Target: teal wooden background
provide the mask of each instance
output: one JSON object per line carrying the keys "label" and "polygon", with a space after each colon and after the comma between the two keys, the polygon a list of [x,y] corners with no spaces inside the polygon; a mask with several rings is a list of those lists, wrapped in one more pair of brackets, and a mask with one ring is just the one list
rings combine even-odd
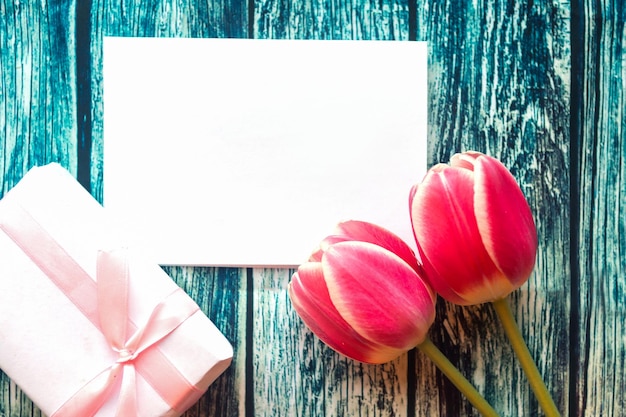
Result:
{"label": "teal wooden background", "polygon": [[[0,196],[12,187],[31,166],[56,161],[67,167],[98,200],[102,193],[102,36],[109,35],[129,36],[429,40],[429,162],[447,161],[454,152],[475,148],[500,158],[514,172],[534,210],[540,237],[536,271],[525,286],[511,296],[511,302],[530,349],[563,416],[624,416],[626,384],[623,365],[626,357],[626,219],[621,213],[626,203],[625,80],[625,8],[621,1],[597,0],[552,1],[360,0],[178,0],[0,1]],[[413,351],[384,366],[365,366],[332,353],[305,329],[287,301],[286,286],[292,271],[276,269],[252,269],[167,267],[167,271],[193,297],[236,347],[233,365],[186,416],[468,416],[477,415],[422,354]],[[431,337],[504,416],[538,416],[541,414],[489,305],[460,309],[440,301]],[[42,415],[8,377],[0,372],[0,417],[21,417]]]}

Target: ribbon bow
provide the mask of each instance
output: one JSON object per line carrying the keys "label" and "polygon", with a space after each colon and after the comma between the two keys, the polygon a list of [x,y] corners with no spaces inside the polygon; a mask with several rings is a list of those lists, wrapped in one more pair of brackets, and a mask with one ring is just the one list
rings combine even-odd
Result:
{"label": "ribbon bow", "polygon": [[[122,374],[118,405],[116,416],[137,416],[136,381],[136,373],[135,364],[142,353],[148,349],[155,349],[155,344],[168,335],[198,310],[197,304],[190,303],[182,290],[178,288],[157,305],[144,326],[137,328],[130,321],[128,315],[128,282],[129,276],[127,258],[122,251],[99,251],[97,262],[97,293],[100,328],[110,347],[118,354],[118,358],[109,368],[104,370],[87,384],[54,413],[53,417],[86,416],[93,416],[111,396]],[[128,338],[129,333],[133,334]]]}
{"label": "ribbon bow", "polygon": [[188,381],[157,347],[158,342],[166,337],[200,309],[179,287],[155,306],[145,324],[139,327],[128,316],[129,292],[129,277],[128,258],[125,250],[109,251],[99,251],[97,255],[97,278],[96,283],[82,268],[30,214],[19,205],[4,205],[2,212],[5,221],[0,222],[0,227],[31,259],[86,317],[100,330],[111,349],[117,353],[117,357],[112,364],[97,375],[54,412],[50,417],[87,417],[95,415],[119,387],[119,398],[116,417],[138,416],[138,407],[136,393],[136,373],[140,374],[166,403],[174,410],[186,410],[204,393]]}

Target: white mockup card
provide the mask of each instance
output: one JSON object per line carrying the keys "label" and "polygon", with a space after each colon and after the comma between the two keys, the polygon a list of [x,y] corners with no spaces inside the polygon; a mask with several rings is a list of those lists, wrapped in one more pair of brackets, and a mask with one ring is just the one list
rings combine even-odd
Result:
{"label": "white mockup card", "polygon": [[411,186],[421,180],[426,171],[427,105],[427,45],[421,42],[130,38],[109,38],[104,39],[104,206],[136,235],[137,243],[152,253],[160,264],[293,267],[302,263],[339,221],[353,219],[374,222],[393,231],[414,247],[407,200]]}

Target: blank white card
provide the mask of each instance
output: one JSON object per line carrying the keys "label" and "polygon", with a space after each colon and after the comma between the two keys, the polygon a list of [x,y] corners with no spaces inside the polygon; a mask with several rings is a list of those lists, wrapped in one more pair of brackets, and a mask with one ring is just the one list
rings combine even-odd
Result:
{"label": "blank white card", "polygon": [[132,231],[133,241],[153,254],[160,264],[239,266],[296,266],[303,262],[340,220],[355,219],[374,222],[393,231],[414,247],[407,200],[411,186],[421,180],[426,170],[427,104],[427,48],[425,42],[118,38],[104,39],[104,206]]}

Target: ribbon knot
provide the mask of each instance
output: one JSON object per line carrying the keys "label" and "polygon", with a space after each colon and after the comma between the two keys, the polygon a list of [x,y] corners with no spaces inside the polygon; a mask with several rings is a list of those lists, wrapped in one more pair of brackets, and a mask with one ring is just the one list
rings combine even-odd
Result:
{"label": "ribbon knot", "polygon": [[118,358],[116,362],[120,364],[129,362],[133,361],[136,357],[136,355],[134,351],[127,349],[113,349],[119,354]]}

